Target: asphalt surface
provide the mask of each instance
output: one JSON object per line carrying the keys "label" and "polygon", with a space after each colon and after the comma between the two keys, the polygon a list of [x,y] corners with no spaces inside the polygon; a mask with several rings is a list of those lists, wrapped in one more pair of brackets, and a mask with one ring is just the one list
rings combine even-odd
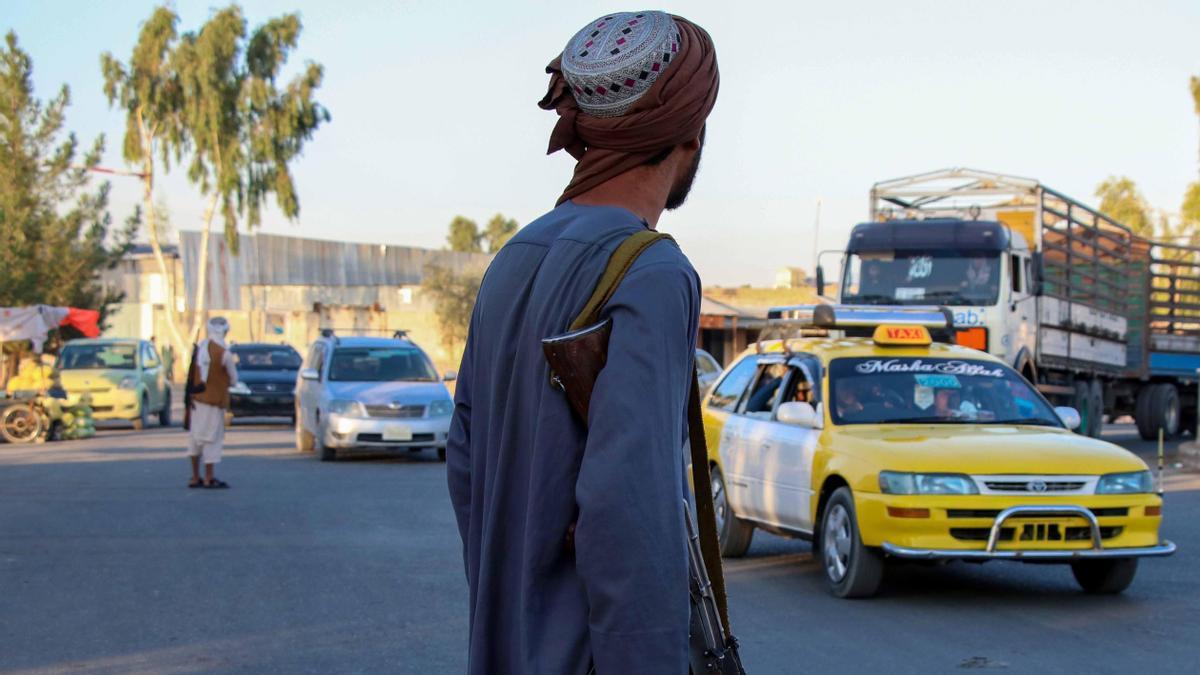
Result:
{"label": "asphalt surface", "polygon": [[[228,433],[226,458],[218,473],[233,486],[228,491],[188,490],[183,434],[179,429],[105,430],[95,439],[30,446],[0,446],[0,671],[45,673],[338,672],[459,673],[465,669],[466,596],[459,542],[446,492],[444,467],[431,452],[326,463],[296,453],[287,427],[240,424]],[[727,563],[732,620],[751,674],[815,672],[952,672],[980,668],[1043,673],[1195,672],[1200,654],[1200,579],[1192,563],[1200,548],[1200,475],[1170,471],[1164,531],[1182,550],[1173,558],[1144,561],[1133,587],[1117,598],[1081,595],[1066,567],[1011,564],[912,566],[890,569],[881,595],[871,600],[845,601],[830,597],[807,543],[758,534],[747,558]],[[1116,428],[1108,437],[1150,455],[1154,444],[1142,444],[1128,428]]]}

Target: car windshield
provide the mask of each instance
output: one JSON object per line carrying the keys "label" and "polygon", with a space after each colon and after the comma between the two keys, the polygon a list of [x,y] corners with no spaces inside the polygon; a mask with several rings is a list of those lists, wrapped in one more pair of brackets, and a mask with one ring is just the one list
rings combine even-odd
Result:
{"label": "car windshield", "polygon": [[118,343],[116,344],[93,344],[73,345],[69,344],[65,346],[60,356],[58,366],[60,370],[111,369],[137,369],[136,360],[137,344]]}
{"label": "car windshield", "polygon": [[236,347],[232,350],[237,359],[237,368],[241,370],[295,370],[301,367],[301,357],[296,351],[288,347]]}
{"label": "car windshield", "polygon": [[1023,424],[1062,427],[1061,422],[1049,404],[1016,372],[998,363],[977,360],[915,357],[876,358],[844,358],[831,361],[829,379],[832,420],[837,424]]}
{"label": "car windshield", "polygon": [[342,347],[334,350],[329,372],[329,381],[373,382],[390,381],[437,381],[437,375],[424,353],[412,347]]}
{"label": "car windshield", "polygon": [[956,306],[980,305],[995,305],[999,292],[1000,261],[997,252],[941,250],[936,251],[898,250],[890,251],[850,253],[847,259],[842,286],[841,302],[855,304],[932,304]]}

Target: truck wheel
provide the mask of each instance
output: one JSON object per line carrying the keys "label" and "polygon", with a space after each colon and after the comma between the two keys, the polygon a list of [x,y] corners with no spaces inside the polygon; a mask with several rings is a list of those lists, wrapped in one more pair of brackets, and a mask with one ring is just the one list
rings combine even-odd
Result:
{"label": "truck wheel", "polygon": [[1079,435],[1091,436],[1094,425],[1094,418],[1095,414],[1090,383],[1084,380],[1074,382],[1074,406],[1080,414],[1080,424],[1076,431]]}
{"label": "truck wheel", "polygon": [[1139,435],[1143,440],[1153,440],[1156,436],[1156,430],[1152,424],[1150,406],[1157,383],[1139,387],[1134,408],[1134,417]]}
{"label": "truck wheel", "polygon": [[750,545],[755,527],[750,523],[739,518],[734,514],[729,506],[726,488],[721,471],[714,465],[711,472],[711,480],[714,511],[720,546],[720,552],[723,557],[737,558],[744,556]]}
{"label": "truck wheel", "polygon": [[1137,558],[1118,558],[1116,559],[1084,560],[1071,563],[1072,574],[1085,593],[1094,594],[1119,594],[1130,586],[1136,574],[1138,563]]}
{"label": "truck wheel", "polygon": [[1180,427],[1180,399],[1176,388],[1173,384],[1165,383],[1156,385],[1150,401],[1150,413],[1152,428],[1152,438],[1156,438],[1159,429],[1163,430],[1164,438],[1171,439],[1178,435]]}
{"label": "truck wheel", "polygon": [[839,598],[857,598],[870,597],[876,593],[882,580],[884,562],[880,553],[876,550],[863,545],[859,533],[851,489],[841,486],[834,492],[825,508],[819,540],[819,555],[831,592]]}
{"label": "truck wheel", "polygon": [[1094,413],[1092,429],[1090,431],[1089,436],[1096,438],[1101,438],[1104,426],[1104,384],[1101,380],[1097,379],[1090,382],[1090,397]]}

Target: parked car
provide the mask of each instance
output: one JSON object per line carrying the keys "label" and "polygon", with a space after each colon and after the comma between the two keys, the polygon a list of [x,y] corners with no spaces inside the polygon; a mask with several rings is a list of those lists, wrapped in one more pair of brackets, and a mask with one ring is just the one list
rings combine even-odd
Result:
{"label": "parked car", "polygon": [[231,390],[231,412],[234,417],[288,417],[295,423],[295,391],[298,374],[302,361],[300,354],[291,346],[283,344],[241,343],[232,345],[230,349],[236,359],[239,381]]}
{"label": "parked car", "polygon": [[700,391],[701,395],[705,394],[721,375],[722,370],[720,365],[714,357],[705,350],[697,348],[695,356],[695,362]]}
{"label": "parked car", "polygon": [[72,340],[63,347],[55,365],[69,400],[77,400],[85,394],[91,397],[92,417],[97,420],[128,420],[136,430],[144,428],[153,415],[163,427],[171,423],[171,390],[165,376],[165,367],[152,343],[146,340],[110,338]]}
{"label": "parked car", "polygon": [[835,596],[864,597],[876,592],[888,559],[994,561],[1069,564],[1078,584],[1089,593],[1118,593],[1131,584],[1141,557],[1171,555],[1176,546],[1160,538],[1163,505],[1147,466],[1138,456],[1111,443],[1071,433],[1081,420],[1074,408],[1053,408],[1026,379],[995,356],[963,346],[933,343],[929,329],[944,329],[949,323],[942,313],[926,308],[823,306],[772,311],[780,316],[808,314],[810,329],[874,329],[874,337],[802,337],[762,342],[738,357],[704,402],[705,435],[709,443],[714,498],[723,555],[744,555],[755,529],[814,540],[814,553]]}
{"label": "parked car", "polygon": [[324,336],[312,345],[297,380],[296,399],[296,445],[300,452],[314,452],[323,461],[334,461],[339,453],[360,450],[433,448],[443,462],[454,403],[444,382],[454,380],[457,374],[451,371],[440,378],[432,362],[421,348],[401,333],[392,338]]}

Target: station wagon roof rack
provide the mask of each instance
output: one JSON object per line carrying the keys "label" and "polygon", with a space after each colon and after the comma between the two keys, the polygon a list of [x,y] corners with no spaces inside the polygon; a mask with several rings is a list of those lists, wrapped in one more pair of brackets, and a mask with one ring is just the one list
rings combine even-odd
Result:
{"label": "station wagon roof rack", "polygon": [[411,341],[408,329],[390,329],[386,328],[382,329],[366,328],[346,328],[340,329],[332,327],[324,327],[320,329],[320,335],[325,338],[331,338],[337,342],[340,334],[365,336],[374,335],[382,337],[389,336],[393,339],[399,339]]}
{"label": "station wagon roof rack", "polygon": [[781,340],[785,354],[791,352],[789,341],[802,337],[827,335],[830,329],[872,328],[884,325],[914,327],[918,326],[928,329],[944,329],[953,325],[952,315],[946,307],[932,306],[901,306],[816,304],[812,305],[794,305],[771,308],[768,312],[768,324],[756,344],[756,350],[762,354],[764,341],[775,339]]}

